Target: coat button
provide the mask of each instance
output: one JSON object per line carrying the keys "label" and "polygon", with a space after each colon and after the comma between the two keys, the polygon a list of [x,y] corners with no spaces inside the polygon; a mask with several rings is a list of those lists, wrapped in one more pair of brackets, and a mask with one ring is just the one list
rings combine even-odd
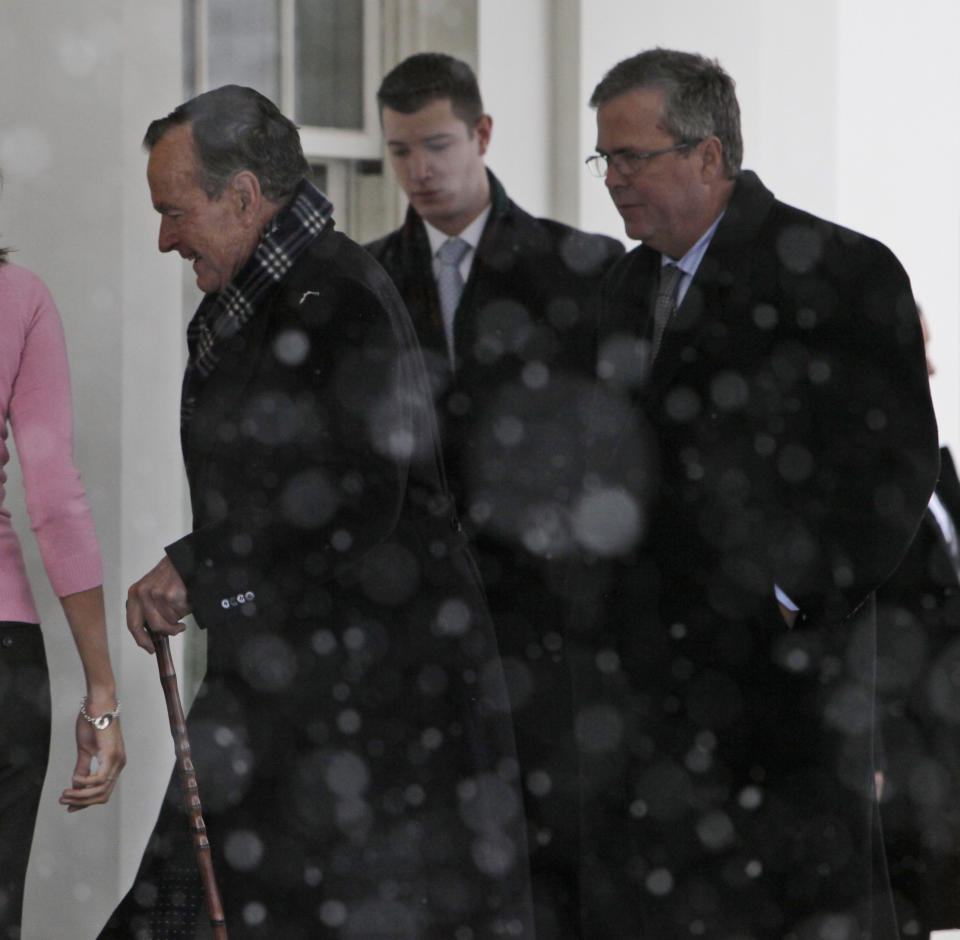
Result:
{"label": "coat button", "polygon": [[12,646],[14,642],[13,638],[10,636],[3,636],[2,641],[2,647],[8,648]]}
{"label": "coat button", "polygon": [[255,598],[255,593],[251,591],[247,591],[244,596],[247,601],[253,601]]}
{"label": "coat button", "polygon": [[230,605],[230,603],[229,599],[225,598],[220,601],[222,609],[229,609]]}

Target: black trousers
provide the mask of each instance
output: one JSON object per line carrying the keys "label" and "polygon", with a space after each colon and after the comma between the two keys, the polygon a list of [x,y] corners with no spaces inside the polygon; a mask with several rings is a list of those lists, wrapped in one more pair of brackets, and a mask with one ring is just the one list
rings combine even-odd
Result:
{"label": "black trousers", "polygon": [[48,672],[41,633],[38,625],[0,620],[0,939],[19,938],[24,883],[37,813],[47,764],[50,738],[50,697]]}

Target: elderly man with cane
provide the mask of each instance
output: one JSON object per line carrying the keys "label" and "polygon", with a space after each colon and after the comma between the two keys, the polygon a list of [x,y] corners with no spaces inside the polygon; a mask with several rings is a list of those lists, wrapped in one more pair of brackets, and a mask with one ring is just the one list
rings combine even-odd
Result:
{"label": "elderly man with cane", "polygon": [[[193,531],[169,546],[159,564],[129,589],[127,623],[140,647],[153,652],[152,634],[178,635],[189,612],[208,633],[208,671],[187,723],[228,930],[236,937],[481,937],[531,935],[525,837],[506,699],[496,645],[446,491],[423,369],[407,314],[386,275],[358,246],[334,230],[331,205],[311,183],[295,126],[253,89],[227,86],[199,96],[149,126],[146,138],[150,195],[161,217],[159,247],[192,261],[198,285],[206,294],[188,330],[189,359],[183,384],[182,441],[194,516]],[[133,886],[101,936],[193,937],[202,890],[182,811],[168,798]]]}

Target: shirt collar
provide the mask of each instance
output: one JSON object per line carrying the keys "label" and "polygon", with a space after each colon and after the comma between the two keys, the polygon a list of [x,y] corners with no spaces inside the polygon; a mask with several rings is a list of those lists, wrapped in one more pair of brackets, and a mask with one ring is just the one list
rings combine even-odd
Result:
{"label": "shirt collar", "polygon": [[[491,211],[492,205],[488,203],[478,216],[461,232],[456,236],[466,241],[474,251],[480,240],[485,225]],[[439,249],[450,237],[433,226],[427,221],[423,220],[429,241],[432,256],[436,256]]]}
{"label": "shirt collar", "polygon": [[675,261],[661,254],[661,265],[676,264],[684,274],[691,278],[694,276],[709,246],[724,213],[723,211],[707,230],[680,260]]}

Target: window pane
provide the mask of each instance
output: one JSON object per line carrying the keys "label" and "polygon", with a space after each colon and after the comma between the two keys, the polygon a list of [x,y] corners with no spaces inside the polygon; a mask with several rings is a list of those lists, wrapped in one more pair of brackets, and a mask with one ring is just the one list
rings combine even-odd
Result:
{"label": "window pane", "polygon": [[230,83],[249,85],[280,105],[280,27],[279,0],[208,0],[208,73],[211,88]]}
{"label": "window pane", "polygon": [[363,125],[363,2],[336,0],[296,0],[295,39],[296,56],[295,65],[296,84],[295,105],[296,121],[303,125],[361,130]]}

